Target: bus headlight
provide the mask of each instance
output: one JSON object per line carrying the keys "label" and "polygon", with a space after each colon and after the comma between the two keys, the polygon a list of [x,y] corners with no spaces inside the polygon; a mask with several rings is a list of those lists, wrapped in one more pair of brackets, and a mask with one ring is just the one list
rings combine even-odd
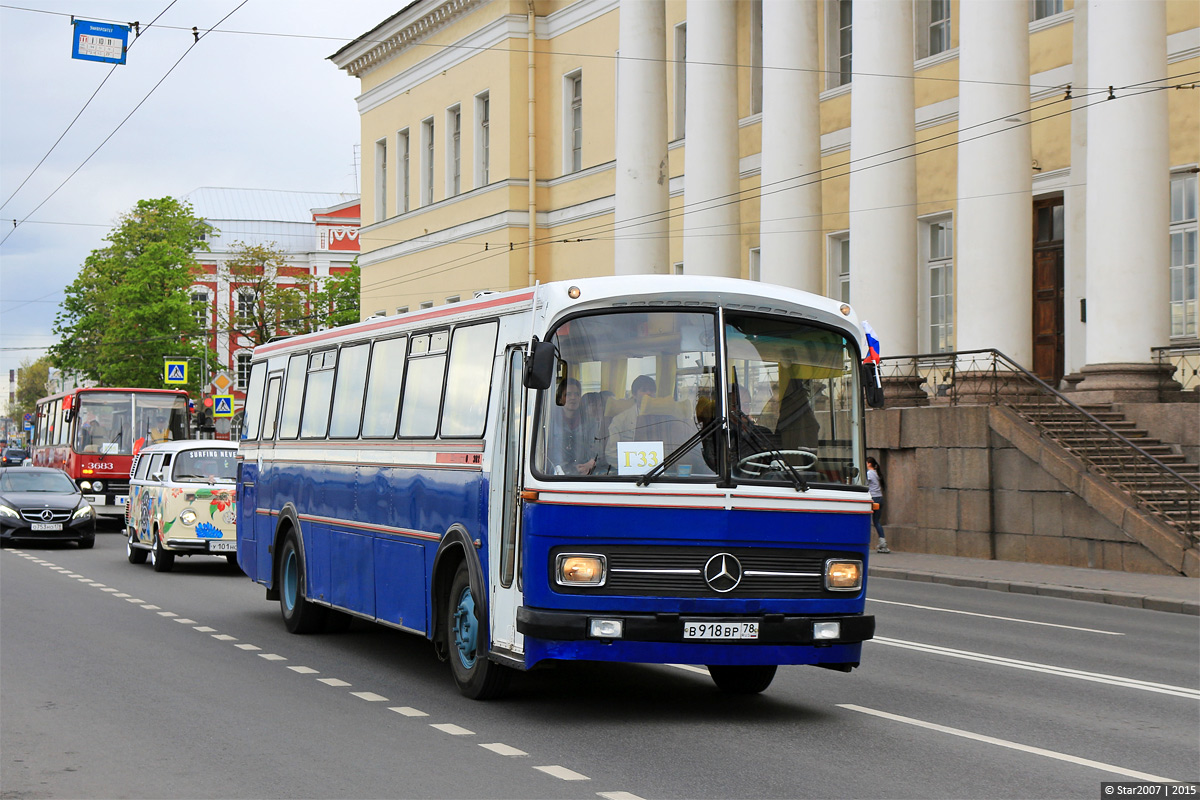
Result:
{"label": "bus headlight", "polygon": [[588,554],[564,554],[557,555],[555,576],[558,584],[565,586],[603,586],[606,576],[606,557],[602,555]]}
{"label": "bus headlight", "polygon": [[856,560],[828,559],[825,565],[825,586],[828,591],[859,591],[862,586],[862,561]]}
{"label": "bus headlight", "polygon": [[197,515],[195,511],[191,509],[185,509],[179,516],[179,520],[184,524],[190,526],[196,522]]}
{"label": "bus headlight", "polygon": [[101,480],[96,480],[92,482],[92,490],[98,493],[103,491],[105,485]]}

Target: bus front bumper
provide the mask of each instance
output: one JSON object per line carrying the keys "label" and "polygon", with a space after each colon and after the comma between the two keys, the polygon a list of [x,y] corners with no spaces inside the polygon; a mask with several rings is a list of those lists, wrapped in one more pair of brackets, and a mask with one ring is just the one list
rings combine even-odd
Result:
{"label": "bus front bumper", "polygon": [[[621,641],[634,642],[747,646],[770,645],[823,647],[837,645],[858,644],[874,637],[875,616],[858,614],[801,616],[780,614],[750,615],[706,615],[667,613],[632,614],[591,613],[537,609],[521,606],[517,612],[517,630],[526,637],[563,642],[590,641],[600,643]],[[755,638],[685,638],[685,628],[695,632],[697,622],[701,632],[723,627],[746,628],[740,623],[757,623]],[[619,621],[620,636],[602,635],[614,631],[614,621]]]}

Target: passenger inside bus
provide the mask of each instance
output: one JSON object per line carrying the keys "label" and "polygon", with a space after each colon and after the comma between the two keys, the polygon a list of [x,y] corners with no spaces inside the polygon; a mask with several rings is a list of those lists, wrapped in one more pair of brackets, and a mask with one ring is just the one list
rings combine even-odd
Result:
{"label": "passenger inside bus", "polygon": [[596,394],[591,392],[589,401],[585,406],[580,381],[569,377],[562,386],[561,404],[552,410],[549,446],[550,462],[556,475],[590,475],[596,465],[598,457],[602,455],[602,440],[600,434],[601,419],[596,413]]}

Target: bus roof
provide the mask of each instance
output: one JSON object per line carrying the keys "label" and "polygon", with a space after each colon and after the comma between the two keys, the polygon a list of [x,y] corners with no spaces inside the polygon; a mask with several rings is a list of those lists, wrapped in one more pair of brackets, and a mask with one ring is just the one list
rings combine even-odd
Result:
{"label": "bus roof", "polygon": [[186,389],[126,387],[75,387],[75,388],[40,398],[36,402],[38,404],[64,397],[83,393],[126,392],[152,394],[164,394],[189,395]]}

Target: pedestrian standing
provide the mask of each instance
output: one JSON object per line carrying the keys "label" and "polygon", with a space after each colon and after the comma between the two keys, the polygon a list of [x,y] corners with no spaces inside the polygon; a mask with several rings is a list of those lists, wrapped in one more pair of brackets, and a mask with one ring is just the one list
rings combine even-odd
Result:
{"label": "pedestrian standing", "polygon": [[873,508],[872,523],[878,535],[877,553],[890,553],[881,521],[884,504],[885,481],[877,461],[872,457],[868,457],[866,461],[867,467],[867,480],[869,492],[873,502]]}

